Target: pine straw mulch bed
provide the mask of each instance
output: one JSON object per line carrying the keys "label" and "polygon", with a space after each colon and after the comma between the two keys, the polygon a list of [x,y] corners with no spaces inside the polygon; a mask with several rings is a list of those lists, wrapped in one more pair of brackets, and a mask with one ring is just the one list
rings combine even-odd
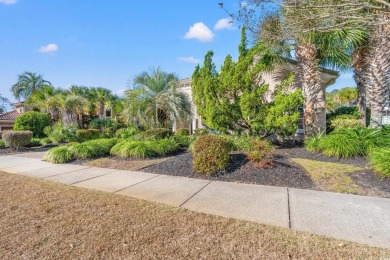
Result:
{"label": "pine straw mulch bed", "polygon": [[317,235],[214,216],[148,202],[118,195],[83,189],[16,175],[7,174],[0,172],[0,254],[2,259],[386,259],[390,257],[390,251],[338,240]]}
{"label": "pine straw mulch bed", "polygon": [[[198,174],[192,167],[192,153],[187,153],[173,157],[164,161],[143,169],[143,171],[151,173],[180,176],[203,179],[233,182],[265,185],[317,190],[321,190],[390,198],[390,179],[379,179],[371,169],[367,166],[367,160],[361,157],[346,159],[339,159],[325,156],[318,153],[312,153],[301,147],[289,148],[280,148],[275,149],[274,158],[274,167],[270,169],[265,169],[256,167],[241,153],[235,153],[231,154],[231,162],[227,170],[211,176]],[[352,172],[340,173],[347,175],[345,182],[336,187],[332,184],[332,179],[329,184],[327,179],[316,179],[313,172],[310,172],[301,165],[294,161],[294,158],[300,158],[312,160],[314,166],[317,162],[325,167],[333,167],[337,170],[344,165],[353,166],[361,169]]]}

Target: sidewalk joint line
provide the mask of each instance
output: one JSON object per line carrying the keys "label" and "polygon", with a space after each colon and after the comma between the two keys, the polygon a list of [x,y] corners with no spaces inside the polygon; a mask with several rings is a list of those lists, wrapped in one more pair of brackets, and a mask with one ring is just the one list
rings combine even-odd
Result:
{"label": "sidewalk joint line", "polygon": [[290,204],[290,200],[289,191],[289,187],[287,187],[287,202],[288,206],[287,204],[288,208],[288,223],[289,221],[288,226],[290,230],[291,228],[291,219]]}
{"label": "sidewalk joint line", "polygon": [[[114,168],[113,171],[108,172],[108,173],[93,177],[83,180],[79,181],[69,184],[70,185],[72,185],[86,181],[97,178],[108,175],[116,171]],[[90,167],[93,168],[95,167]]]}
{"label": "sidewalk joint line", "polygon": [[[40,178],[42,179],[45,179],[56,176],[60,175],[74,172],[83,170],[88,169],[93,167],[88,167],[86,168],[73,170],[71,171],[61,173],[48,176],[44,177]],[[30,176],[28,175],[23,175],[26,176]],[[27,170],[26,172],[28,172]]]}
{"label": "sidewalk joint line", "polygon": [[158,176],[154,176],[150,178],[144,180],[131,185],[121,189],[114,192],[112,193],[115,194],[126,189],[134,186],[147,181],[158,177],[161,175],[156,175]]}
{"label": "sidewalk joint line", "polygon": [[180,208],[185,204],[191,199],[195,196],[206,187],[212,182],[214,181],[209,181],[208,183],[201,188],[189,198],[183,202],[183,203],[178,206]]}

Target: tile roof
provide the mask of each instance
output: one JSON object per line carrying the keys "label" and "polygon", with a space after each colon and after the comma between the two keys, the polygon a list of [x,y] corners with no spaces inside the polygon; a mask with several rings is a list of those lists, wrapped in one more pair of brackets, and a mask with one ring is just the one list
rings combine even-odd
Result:
{"label": "tile roof", "polygon": [[8,121],[12,120],[12,121],[16,120],[16,119],[19,115],[19,113],[15,110],[1,114],[0,115],[0,120],[8,120]]}

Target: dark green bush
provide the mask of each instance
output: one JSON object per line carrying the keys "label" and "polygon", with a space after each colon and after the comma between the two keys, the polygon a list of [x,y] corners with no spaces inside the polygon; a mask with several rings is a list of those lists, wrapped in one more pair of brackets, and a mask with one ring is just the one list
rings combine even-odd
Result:
{"label": "dark green bush", "polygon": [[184,148],[188,148],[191,144],[193,140],[194,139],[190,136],[176,136],[176,135],[173,137],[175,141],[180,147]]}
{"label": "dark green bush", "polygon": [[43,131],[44,128],[51,125],[51,121],[50,119],[46,114],[34,111],[28,111],[17,118],[14,125],[14,130],[20,131],[27,130],[32,131],[34,137],[38,137],[40,138],[45,136],[44,132]]}
{"label": "dark green bush", "polygon": [[143,132],[142,134],[145,139],[149,139],[156,140],[167,138],[172,136],[173,132],[169,129],[163,128],[153,128],[155,129],[150,129]]}
{"label": "dark green bush", "polygon": [[69,146],[60,146],[49,150],[44,156],[45,160],[56,164],[61,164],[75,159],[75,157]]}
{"label": "dark green bush", "polygon": [[174,134],[176,135],[174,136],[189,136],[190,134],[190,133],[189,129],[185,128],[179,128],[181,129],[177,129]]}
{"label": "dark green bush", "polygon": [[130,128],[122,128],[117,130],[114,135],[117,138],[128,138],[133,136],[138,133],[138,129],[134,128],[136,127],[132,127]]}
{"label": "dark green bush", "polygon": [[2,139],[4,142],[6,147],[16,148],[18,149],[23,147],[29,144],[31,140],[33,135],[32,131],[4,131],[2,134]]}
{"label": "dark green bush", "polygon": [[210,134],[209,130],[204,128],[199,128],[195,130],[194,133],[195,136],[207,135]]}
{"label": "dark green bush", "polygon": [[229,153],[231,150],[231,145],[229,140],[225,138],[220,136],[208,135],[204,135],[198,137],[195,142],[193,148],[193,166],[196,171],[201,174],[214,174],[227,168],[229,161],[230,157]]}
{"label": "dark green bush", "polygon": [[47,137],[48,138],[45,138],[41,139],[40,144],[44,146],[52,143],[51,139]]}
{"label": "dark green bush", "polygon": [[65,128],[61,122],[57,122],[57,123],[51,126],[45,127],[44,130],[45,133],[51,140],[54,144],[65,142],[71,142],[76,141],[76,137],[75,132],[76,134],[76,129],[72,128]]}
{"label": "dark green bush", "polygon": [[91,138],[94,139],[99,138],[101,133],[99,129],[88,129],[88,130],[91,134]]}
{"label": "dark green bush", "polygon": [[386,148],[371,149],[369,152],[369,160],[370,164],[374,170],[380,177],[385,178],[385,177],[390,178],[390,148]]}
{"label": "dark green bush", "polygon": [[0,139],[0,149],[1,149],[5,148],[5,144],[3,140]]}
{"label": "dark green bush", "polygon": [[76,139],[81,142],[89,140],[92,138],[92,134],[89,130],[85,129],[77,129],[76,132]]}

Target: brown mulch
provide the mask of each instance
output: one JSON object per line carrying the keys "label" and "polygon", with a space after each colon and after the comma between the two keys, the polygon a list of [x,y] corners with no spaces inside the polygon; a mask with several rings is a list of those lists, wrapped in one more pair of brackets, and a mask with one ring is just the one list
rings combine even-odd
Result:
{"label": "brown mulch", "polygon": [[0,172],[0,251],[1,259],[389,259],[390,251],[338,240],[317,235],[203,214],[112,194],[88,190]]}

